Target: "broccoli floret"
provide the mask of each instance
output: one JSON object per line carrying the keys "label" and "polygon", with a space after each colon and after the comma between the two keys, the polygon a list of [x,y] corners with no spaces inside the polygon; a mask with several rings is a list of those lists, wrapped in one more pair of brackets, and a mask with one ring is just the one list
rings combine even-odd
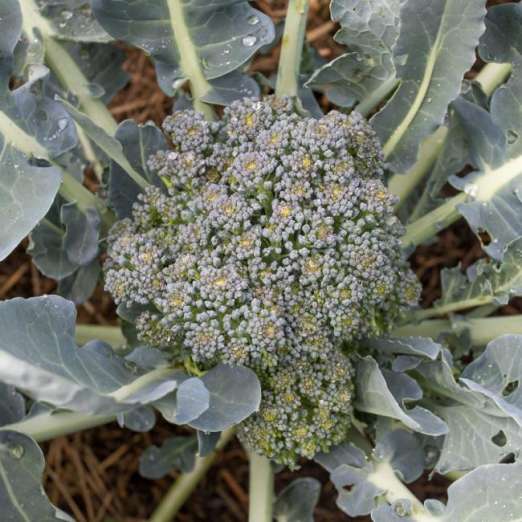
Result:
{"label": "broccoli floret", "polygon": [[351,423],[353,391],[353,370],[350,360],[339,352],[333,352],[328,360],[308,358],[297,361],[290,361],[264,373],[262,381],[262,402],[260,411],[243,422],[238,433],[240,440],[250,449],[261,452],[269,458],[291,468],[295,467],[299,457],[312,458],[320,451],[327,452],[332,445],[338,444],[345,440]]}
{"label": "broccoli floret", "polygon": [[[134,205],[132,216],[116,224],[111,235],[105,269],[106,286],[118,303],[146,305],[135,323],[141,340],[168,351],[175,362],[190,358],[204,370],[219,362],[245,365],[255,370],[265,384],[263,409],[274,407],[277,414],[268,437],[262,437],[270,423],[261,413],[244,423],[244,440],[278,461],[290,464],[297,455],[310,455],[336,442],[347,427],[351,400],[322,407],[300,391],[290,393],[298,401],[284,410],[274,383],[283,375],[299,367],[299,380],[312,380],[315,372],[317,390],[330,390],[327,364],[349,365],[339,353],[353,351],[363,338],[384,334],[406,307],[418,302],[418,284],[401,253],[400,238],[404,229],[393,213],[395,199],[383,185],[383,162],[378,140],[369,126],[357,112],[348,116],[334,111],[318,120],[297,115],[291,100],[269,97],[262,100],[244,99],[225,109],[222,121],[210,123],[193,111],[178,112],[166,119],[163,128],[172,141],[172,150],[158,152],[148,163],[164,182],[165,190],[150,186]],[[311,431],[302,446],[297,446],[299,427],[308,421]],[[349,378],[339,392],[351,396]],[[317,428],[331,424],[330,437]],[[282,429],[283,413],[288,425]],[[299,414],[303,400],[307,407]]]}

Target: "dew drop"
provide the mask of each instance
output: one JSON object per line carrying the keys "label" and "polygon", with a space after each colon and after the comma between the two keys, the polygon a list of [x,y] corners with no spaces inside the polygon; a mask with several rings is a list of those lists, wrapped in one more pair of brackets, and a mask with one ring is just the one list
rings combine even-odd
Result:
{"label": "dew drop", "polygon": [[242,44],[246,47],[250,47],[254,46],[257,41],[257,37],[252,35],[248,36],[247,36],[242,39]]}
{"label": "dew drop", "polygon": [[514,130],[511,129],[507,131],[507,140],[508,144],[512,145],[513,144],[519,139],[519,133]]}
{"label": "dew drop", "polygon": [[73,12],[66,10],[65,10],[61,12],[61,17],[65,20],[70,20],[73,16]]}
{"label": "dew drop", "polygon": [[478,189],[477,185],[473,184],[467,184],[464,188],[464,192],[471,197],[475,198],[476,197],[478,193]]}
{"label": "dew drop", "polygon": [[173,82],[172,86],[174,90],[177,90],[182,88],[185,84],[187,80],[184,78],[180,78],[182,79],[177,79]]}
{"label": "dew drop", "polygon": [[8,446],[8,449],[13,458],[20,460],[23,456],[25,452],[24,448],[22,445],[18,444],[12,444]]}
{"label": "dew drop", "polygon": [[90,96],[95,97],[93,98],[98,98],[102,97],[105,93],[105,89],[100,84],[96,83],[87,83],[85,87]]}
{"label": "dew drop", "polygon": [[251,25],[256,25],[260,22],[259,18],[255,15],[248,17],[248,23]]}
{"label": "dew drop", "polygon": [[58,125],[58,129],[61,131],[65,130],[65,129],[68,125],[68,120],[65,118],[60,118],[57,123]]}
{"label": "dew drop", "polygon": [[398,500],[395,504],[393,510],[394,508],[395,514],[399,517],[405,517],[409,515],[410,513],[410,507],[407,502],[408,501]]}

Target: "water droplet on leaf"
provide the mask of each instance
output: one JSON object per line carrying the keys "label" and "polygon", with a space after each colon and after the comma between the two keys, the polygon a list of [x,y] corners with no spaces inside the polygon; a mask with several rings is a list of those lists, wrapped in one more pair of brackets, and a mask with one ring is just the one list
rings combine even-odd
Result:
{"label": "water droplet on leaf", "polygon": [[248,36],[247,36],[242,39],[242,44],[247,47],[251,47],[254,46],[257,41],[257,37],[252,35]]}
{"label": "water droplet on leaf", "polygon": [[509,129],[507,132],[507,140],[508,144],[512,145],[513,144],[519,139],[519,134],[515,130]]}
{"label": "water droplet on leaf", "polygon": [[103,96],[105,93],[105,89],[100,84],[96,83],[88,83],[86,86],[87,92],[88,90],[89,95],[95,98],[99,98]]}
{"label": "water droplet on leaf", "polygon": [[18,444],[10,444],[8,447],[9,452],[12,456],[14,458],[18,460],[22,458],[25,452],[24,448],[22,445]]}

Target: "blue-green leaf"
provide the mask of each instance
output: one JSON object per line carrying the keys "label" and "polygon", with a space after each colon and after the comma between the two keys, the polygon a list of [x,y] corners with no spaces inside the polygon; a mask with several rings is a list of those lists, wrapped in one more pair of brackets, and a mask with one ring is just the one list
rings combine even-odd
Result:
{"label": "blue-green leaf", "polygon": [[8,522],[53,522],[66,520],[72,522],[71,517],[63,518],[63,513],[58,513],[56,508],[52,506],[45,493],[42,486],[42,480],[45,463],[42,452],[36,443],[29,437],[23,434],[11,431],[0,431],[0,503],[2,507],[2,520]]}
{"label": "blue-green leaf", "polygon": [[198,418],[209,408],[210,400],[210,395],[202,380],[196,377],[192,377],[182,382],[177,390],[176,397],[176,411],[175,422],[178,424],[186,424]]}
{"label": "blue-green leaf", "polygon": [[[426,394],[433,394],[436,400],[430,401],[430,408],[444,419],[449,428],[442,445],[441,454],[436,466],[437,471],[444,474],[456,470],[469,470],[481,465],[498,463],[511,453],[517,454],[522,444],[522,437],[520,427],[514,418],[502,410],[486,392],[488,387],[479,390],[480,384],[470,378],[474,371],[470,370],[466,380],[462,380],[462,385],[456,382],[453,372],[453,365],[449,352],[443,352],[440,360],[424,362],[415,369],[422,378],[420,382],[427,388]],[[517,355],[514,365],[518,364],[518,353],[511,351]],[[473,440],[474,444],[469,444],[469,440]]]}
{"label": "blue-green leaf", "polygon": [[114,353],[108,344],[98,341],[91,341],[79,349],[75,343],[74,334],[76,311],[74,304],[57,296],[46,296],[27,299],[17,298],[0,303],[0,380],[18,387],[36,400],[46,402],[61,408],[90,413],[100,412],[104,414],[126,412],[137,406],[157,401],[176,388],[179,379],[175,371],[168,369],[160,369],[147,373],[129,367],[129,363]]}
{"label": "blue-green leaf", "polygon": [[[164,135],[159,128],[152,124],[140,125],[131,120],[124,120],[118,127],[114,138],[121,144],[123,153],[134,170],[145,180],[151,184],[162,187],[162,183],[155,172],[151,171],[148,165],[148,161],[151,155],[162,150],[166,150],[168,145]],[[113,160],[110,167],[109,188],[109,201],[119,218],[129,217],[131,213],[133,204],[143,188],[135,180],[128,176],[119,162]]]}
{"label": "blue-green leaf", "polygon": [[392,50],[396,43],[400,27],[400,7],[403,0],[333,0],[330,5],[332,20],[339,22],[341,28],[334,37],[337,42],[348,47],[348,52],[336,58],[316,71],[306,83],[309,87],[325,92],[331,101],[345,108],[373,96],[380,90],[390,91],[396,83]]}
{"label": "blue-green leaf", "polygon": [[518,522],[522,521],[522,499],[519,482],[522,471],[522,464],[496,464],[482,466],[470,472],[452,484],[448,489],[448,501],[445,509],[440,515],[435,517],[435,522],[483,522],[487,521]]}
{"label": "blue-green leaf", "polygon": [[420,433],[436,436],[447,433],[447,427],[443,421],[428,410],[418,405],[406,410],[405,403],[421,400],[422,396],[422,390],[414,380],[403,374],[399,374],[385,370],[381,370],[375,360],[370,357],[365,357],[358,362],[357,369],[357,397],[356,408],[367,413],[398,419],[411,429]]}
{"label": "blue-green leaf", "polygon": [[461,379],[469,388],[480,393],[493,400],[498,407],[508,416],[512,418],[522,427],[522,377],[522,335],[504,335],[489,343],[482,355],[465,368]]}
{"label": "blue-green leaf", "polygon": [[300,478],[291,482],[278,496],[274,504],[274,517],[277,522],[314,522],[313,512],[318,501],[321,489],[321,484],[317,479],[311,478]]}
{"label": "blue-green leaf", "polygon": [[44,36],[67,40],[87,42],[108,42],[110,38],[93,16],[88,0],[20,0],[20,4],[27,23],[40,28]]}
{"label": "blue-green leaf", "polygon": [[190,426],[202,431],[212,432],[221,431],[240,422],[259,409],[261,398],[261,387],[255,372],[245,367],[220,364],[205,374],[201,380],[211,395],[208,409],[196,419],[190,422]]}
{"label": "blue-green leaf", "polygon": [[0,382],[0,427],[17,422],[24,418],[26,409],[25,406],[25,401],[22,395],[17,392],[13,386],[10,386]]}
{"label": "blue-green leaf", "polygon": [[185,473],[190,471],[194,465],[197,447],[197,440],[195,436],[176,436],[166,440],[161,447],[153,446],[146,449],[140,458],[139,470],[141,475],[146,478],[156,480],[164,477],[171,471],[175,469]]}
{"label": "blue-green leaf", "polygon": [[123,4],[117,0],[92,0],[92,5],[98,21],[115,38],[124,40],[144,50],[154,58],[161,87],[168,95],[173,95],[176,81],[187,78],[204,85],[205,92],[197,94],[197,98],[210,92],[211,86],[205,81],[223,76],[235,70],[243,64],[261,47],[271,42],[274,37],[273,24],[267,16],[252,8],[247,1],[225,0],[210,3],[203,0],[139,0]]}
{"label": "blue-green leaf", "polygon": [[420,143],[443,122],[449,103],[459,95],[464,74],[475,61],[475,49],[484,30],[484,16],[486,12],[483,0],[409,0],[403,6],[401,13],[402,27],[394,52],[394,58],[398,77],[400,81],[398,89],[386,105],[372,120],[374,126],[383,144],[384,152],[393,169],[398,172],[405,172],[416,160]]}
{"label": "blue-green leaf", "polygon": [[469,267],[465,273],[458,267],[443,270],[441,274],[442,297],[434,303],[432,311],[442,313],[460,311],[474,307],[490,304],[506,305],[512,297],[522,296],[522,238],[513,242],[507,249],[502,264],[490,260],[482,259]]}

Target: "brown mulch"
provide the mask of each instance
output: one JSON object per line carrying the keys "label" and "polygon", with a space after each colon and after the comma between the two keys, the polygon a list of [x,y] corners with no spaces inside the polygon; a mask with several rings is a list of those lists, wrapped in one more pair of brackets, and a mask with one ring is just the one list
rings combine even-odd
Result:
{"label": "brown mulch", "polygon": [[[168,437],[181,431],[161,420],[151,433],[139,434],[122,430],[114,424],[59,438],[43,445],[46,455],[45,488],[52,502],[72,514],[78,522],[144,522],[171,485],[176,472],[161,480],[149,481],[138,474],[139,456],[151,444],[159,445]],[[220,454],[216,463],[199,486],[176,519],[181,522],[243,522],[247,520],[248,504],[248,460],[238,442],[234,441]],[[479,243],[463,221],[440,233],[434,245],[419,247],[411,257],[412,265],[423,284],[422,306],[431,305],[440,296],[440,270],[460,264],[465,268],[484,255]],[[172,101],[157,88],[154,68],[148,58],[139,51],[126,49],[128,57],[125,66],[132,80],[114,99],[109,107],[117,120],[132,118],[139,122],[151,120],[159,124],[172,108]],[[24,244],[0,264],[0,299],[35,296],[54,292],[56,283],[42,276],[31,263]],[[336,492],[325,471],[313,463],[306,463],[300,471],[293,473],[284,471],[277,476],[276,487],[278,491],[299,475],[317,477],[323,485],[320,501],[315,513],[317,522],[368,521],[367,517],[353,519],[341,513],[335,506]],[[328,0],[311,0],[310,19],[307,35],[322,57],[330,59],[339,53],[339,47],[331,40],[337,25],[329,21]],[[88,302],[78,307],[79,320],[83,323],[114,324],[116,320],[112,300],[99,288]],[[439,477],[429,480],[424,477],[411,486],[421,500],[428,497],[444,499],[447,481]],[[255,58],[251,70],[269,74],[275,71],[279,52],[276,47],[269,55]],[[284,19],[286,1],[258,0],[257,6],[276,20]],[[515,300],[500,312],[506,314],[522,312],[522,300]],[[490,4],[504,3],[505,0],[493,0]]]}

